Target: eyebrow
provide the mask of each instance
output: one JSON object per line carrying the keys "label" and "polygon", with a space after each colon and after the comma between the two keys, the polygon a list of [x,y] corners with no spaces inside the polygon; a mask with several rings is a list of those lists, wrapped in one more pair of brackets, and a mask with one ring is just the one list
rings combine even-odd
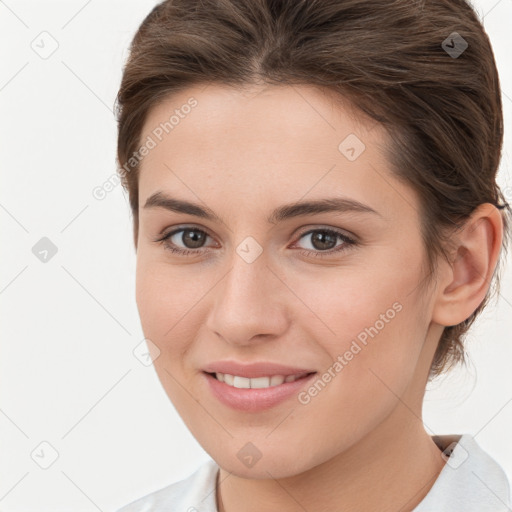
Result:
{"label": "eyebrow", "polygon": [[[309,201],[302,201],[286,204],[274,209],[267,219],[268,222],[273,224],[288,219],[300,216],[332,212],[343,213],[348,212],[365,213],[369,213],[381,216],[378,212],[369,206],[358,201],[341,197],[335,197]],[[209,208],[204,206],[184,200],[174,198],[160,191],[158,191],[149,197],[143,207],[144,209],[157,208],[162,208],[174,212],[187,214],[214,221],[223,222],[221,218]]]}

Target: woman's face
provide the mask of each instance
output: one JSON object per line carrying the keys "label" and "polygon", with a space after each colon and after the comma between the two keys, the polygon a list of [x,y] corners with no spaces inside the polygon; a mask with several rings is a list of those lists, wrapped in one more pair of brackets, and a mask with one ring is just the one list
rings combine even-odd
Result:
{"label": "woman's face", "polygon": [[[420,421],[422,397],[432,357],[442,328],[431,321],[435,294],[424,291],[426,259],[420,233],[419,202],[413,190],[396,179],[378,146],[387,144],[384,131],[310,86],[278,86],[242,91],[216,85],[192,87],[152,109],[143,128],[140,175],[136,295],[143,331],[156,358],[153,362],[164,389],[195,438],[225,470],[251,478],[284,477],[303,472],[342,453],[365,438],[376,440]],[[284,365],[284,370],[264,365],[251,375],[242,368],[228,368],[236,377],[230,385],[208,374],[225,362],[243,365],[260,362]],[[267,377],[304,372],[313,375],[279,385],[280,378],[248,380],[249,376]]]}

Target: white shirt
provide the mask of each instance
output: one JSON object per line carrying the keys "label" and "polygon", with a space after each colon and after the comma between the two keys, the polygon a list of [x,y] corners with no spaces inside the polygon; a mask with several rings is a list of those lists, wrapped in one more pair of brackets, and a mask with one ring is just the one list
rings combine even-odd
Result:
{"label": "white shirt", "polygon": [[[433,440],[444,451],[446,463],[430,490],[413,512],[510,512],[510,489],[506,474],[496,461],[485,452],[469,434],[449,436],[433,436]],[[145,496],[121,508],[116,512],[217,512],[215,486],[219,467],[211,458],[186,478]]]}

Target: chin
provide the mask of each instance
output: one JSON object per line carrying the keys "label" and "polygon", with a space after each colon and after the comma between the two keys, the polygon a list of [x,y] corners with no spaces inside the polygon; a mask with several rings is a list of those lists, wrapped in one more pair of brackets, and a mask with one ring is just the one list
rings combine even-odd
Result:
{"label": "chin", "polygon": [[[232,474],[240,478],[249,479],[265,479],[274,478],[278,479],[292,477],[309,470],[322,462],[304,458],[304,450],[298,449],[292,444],[284,446],[282,450],[277,450],[263,447],[260,452],[261,455],[259,459],[248,460],[244,463],[244,449],[247,454],[252,450],[246,444],[239,448],[240,443],[235,442],[236,448],[232,451],[225,450],[220,453],[216,453],[219,447],[217,445],[217,450],[208,452],[211,457],[223,470]],[[254,449],[254,454],[258,453]],[[300,454],[299,458],[296,454]]]}

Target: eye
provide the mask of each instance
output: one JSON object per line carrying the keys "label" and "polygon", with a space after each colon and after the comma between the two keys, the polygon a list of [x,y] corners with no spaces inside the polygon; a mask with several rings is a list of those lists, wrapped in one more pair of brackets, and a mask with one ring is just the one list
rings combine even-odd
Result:
{"label": "eye", "polygon": [[[309,242],[310,248],[299,252],[305,256],[324,257],[346,250],[350,247],[357,244],[356,240],[339,231],[328,228],[316,228],[301,234],[299,240],[309,238]],[[209,252],[208,248],[204,249],[203,247],[207,239],[211,237],[204,230],[193,227],[181,227],[170,232],[154,241],[158,243],[162,243],[165,249],[177,254],[185,256],[190,256],[199,254],[202,252]]]}
{"label": "eye", "polygon": [[[308,239],[309,236],[309,244],[310,248],[300,252],[308,256],[323,257],[346,250],[351,246],[356,245],[356,241],[340,231],[326,228],[315,228],[304,233],[300,236],[299,241],[303,238]],[[341,243],[337,245],[339,240]]]}
{"label": "eye", "polygon": [[[207,238],[211,238],[205,231],[198,228],[188,227],[181,228],[174,230],[155,241],[163,244],[164,248],[172,252],[184,255],[195,254],[201,252],[201,249]],[[184,247],[180,247],[180,243],[184,245]]]}

